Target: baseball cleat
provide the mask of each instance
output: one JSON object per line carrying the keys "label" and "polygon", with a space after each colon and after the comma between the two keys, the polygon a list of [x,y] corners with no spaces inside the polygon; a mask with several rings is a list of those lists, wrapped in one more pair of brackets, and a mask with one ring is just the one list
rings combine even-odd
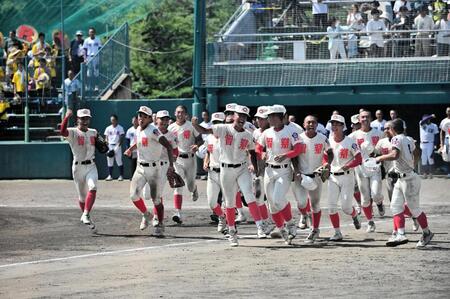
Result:
{"label": "baseball cleat", "polygon": [[384,204],[382,203],[378,204],[377,203],[378,212],[381,217],[383,217],[385,215],[385,211]]}
{"label": "baseball cleat", "polygon": [[235,220],[235,223],[239,224],[247,221],[247,220],[246,216],[242,213],[238,212],[238,214]]}
{"label": "baseball cleat", "polygon": [[163,224],[158,224],[158,225],[154,227],[154,229],[153,236],[158,237],[164,237],[165,228]]}
{"label": "baseball cleat", "polygon": [[113,179],[111,175],[110,175],[104,180],[107,181],[112,181]]}
{"label": "baseball cleat", "polygon": [[123,177],[121,174],[118,178],[118,181],[123,181]]}
{"label": "baseball cleat", "polygon": [[88,214],[83,213],[80,219],[81,222],[86,225],[89,226],[90,229],[95,232],[96,231],[96,227],[92,220],[90,219],[90,215]]}
{"label": "baseball cleat", "polygon": [[408,240],[404,234],[401,234],[397,233],[397,234],[392,236],[386,243],[386,246],[389,247],[396,247],[396,246],[408,243]]}
{"label": "baseball cleat", "polygon": [[281,228],[275,227],[270,234],[270,237],[273,238],[282,238],[281,232],[280,229]]}
{"label": "baseball cleat", "polygon": [[198,200],[199,196],[197,186],[195,186],[195,188],[191,195],[192,199],[193,202],[194,200],[194,202]]}
{"label": "baseball cleat", "polygon": [[148,212],[145,213],[141,215],[143,215],[140,226],[140,230],[144,230],[149,226],[152,221],[150,218],[151,218],[151,214]]}
{"label": "baseball cleat", "polygon": [[152,226],[155,227],[159,225],[159,221],[156,215],[154,215],[152,221]]}
{"label": "baseball cleat", "polygon": [[181,225],[183,221],[182,220],[181,214],[178,211],[177,213],[173,215],[172,220],[178,224],[180,224]]}
{"label": "baseball cleat", "polygon": [[356,211],[358,215],[362,215],[361,214],[362,211],[361,206],[357,205],[355,208]]}
{"label": "baseball cleat", "polygon": [[267,236],[264,230],[264,229],[263,225],[259,226],[257,228],[257,238],[259,239],[263,239],[267,238]]}
{"label": "baseball cleat", "polygon": [[376,228],[375,224],[373,220],[370,220],[368,223],[368,225],[366,231],[368,233],[370,233],[375,232]]}
{"label": "baseball cleat", "polygon": [[342,241],[343,239],[342,233],[339,231],[335,231],[335,233],[331,238],[330,236],[329,241]]}
{"label": "baseball cleat", "polygon": [[419,224],[417,218],[413,217],[412,219],[413,223],[413,231],[418,231],[419,227]]}
{"label": "baseball cleat", "polygon": [[289,232],[285,229],[287,228],[284,228],[280,229],[280,231],[281,235],[285,242],[285,244],[290,245],[292,239],[289,238]]}
{"label": "baseball cleat", "polygon": [[219,216],[215,215],[216,214],[211,214],[210,217],[211,221],[217,224],[219,223]]}
{"label": "baseball cleat", "polygon": [[264,221],[264,225],[263,228],[266,235],[270,235],[273,230],[274,230],[274,226],[269,223],[268,221]]}
{"label": "baseball cleat", "polygon": [[303,230],[304,229],[308,228],[307,219],[307,215],[300,214],[300,218],[299,222],[298,227]]}
{"label": "baseball cleat", "polygon": [[221,233],[223,233],[226,229],[226,220],[224,216],[220,217],[218,217],[218,222],[217,231]]}
{"label": "baseball cleat", "polygon": [[230,230],[229,233],[228,239],[230,243],[230,246],[232,247],[236,247],[240,244],[238,242],[237,232],[236,230]]}
{"label": "baseball cleat", "polygon": [[434,236],[434,232],[433,234],[430,230],[428,233],[423,232],[421,238],[416,245],[416,248],[420,249],[425,247],[425,246],[429,244]]}
{"label": "baseball cleat", "polygon": [[355,229],[359,230],[361,227],[360,217],[361,216],[357,215],[351,219],[353,219],[353,222]]}
{"label": "baseball cleat", "polygon": [[311,244],[313,244],[319,236],[320,230],[318,229],[313,229],[309,234],[304,241],[304,243]]}
{"label": "baseball cleat", "polygon": [[290,240],[294,239],[296,237],[297,233],[297,228],[294,222],[292,220],[291,222],[287,224],[288,236]]}

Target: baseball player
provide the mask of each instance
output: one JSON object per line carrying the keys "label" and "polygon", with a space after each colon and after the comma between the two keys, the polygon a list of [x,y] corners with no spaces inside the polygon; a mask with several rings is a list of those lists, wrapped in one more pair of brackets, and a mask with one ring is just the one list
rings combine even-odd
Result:
{"label": "baseball player", "polygon": [[[256,155],[254,150],[255,146],[252,134],[243,128],[249,114],[249,108],[244,106],[237,105],[235,109],[234,121],[233,124],[217,124],[212,126],[212,129],[207,129],[200,127],[197,123],[197,118],[193,118],[193,124],[196,130],[203,134],[215,134],[219,139],[221,149],[220,156],[221,165],[220,170],[220,182],[223,187],[223,195],[225,200],[226,212],[226,218],[228,226],[230,246],[238,246],[237,230],[235,224],[235,196],[239,188],[245,197],[248,207],[257,227],[257,238],[265,238],[264,226],[252,189],[252,183],[251,172],[258,173]],[[251,157],[251,165],[247,165],[249,153]]]}
{"label": "baseball player", "polygon": [[[377,172],[368,172],[362,164],[356,168],[355,173],[356,180],[361,196],[361,201],[362,209],[368,221],[367,232],[375,232],[375,222],[373,221],[372,200],[376,203],[380,216],[384,216],[385,212],[383,202],[381,171],[379,168]],[[370,127],[371,119],[371,113],[366,110],[361,110],[359,114],[359,122],[362,128],[348,135],[357,143],[364,161],[365,160],[373,156],[375,147],[379,140],[384,137],[384,133]]]}
{"label": "baseball player", "polygon": [[440,149],[439,149],[442,155],[444,162],[446,162],[447,166],[447,178],[449,178],[450,180],[450,166],[448,162],[450,162],[450,158],[449,160],[450,154],[450,107],[446,107],[446,113],[447,117],[442,120],[439,127],[441,129],[440,134]]}
{"label": "baseball player", "polygon": [[[356,206],[355,208],[359,216],[361,213],[361,194],[359,190],[357,182],[355,180],[354,194],[354,198],[356,202]],[[360,129],[361,128],[361,124],[359,122],[359,114],[356,114],[351,116],[351,131],[354,132]]]}
{"label": "baseball player", "polygon": [[113,154],[111,158],[108,154],[107,158],[107,162],[109,174],[109,176],[104,180],[109,181],[113,180],[112,176],[114,163],[115,160],[118,167],[119,167],[120,173],[118,180],[121,181],[123,180],[124,169],[122,159],[122,149],[121,147],[125,136],[125,132],[122,126],[118,123],[118,119],[117,115],[112,114],[110,118],[111,125],[106,128],[104,133],[106,141],[108,142],[109,150],[114,152],[114,156]]}
{"label": "baseball player", "polygon": [[[203,166],[204,170],[208,172],[207,187],[206,192],[209,205],[211,209],[218,218],[218,232],[223,233],[226,229],[226,223],[225,214],[222,209],[221,205],[218,201],[218,198],[221,191],[220,178],[220,147],[219,138],[212,134],[208,134],[205,140],[205,143],[207,150],[204,160]],[[224,123],[225,118],[225,114],[220,112],[212,113],[212,117],[211,119],[212,125]]]}
{"label": "baseball player", "polygon": [[421,158],[423,179],[432,178],[432,175],[434,163],[434,157],[433,159],[434,151],[434,143],[435,135],[439,134],[439,130],[436,124],[432,123],[430,119],[435,118],[434,114],[430,115],[424,115],[419,123],[420,139]]}
{"label": "baseball player", "polygon": [[[392,151],[392,147],[391,140],[393,137],[390,128],[392,128],[392,121],[387,121],[384,125],[384,132],[387,137],[380,140],[377,144],[375,148],[375,152],[377,156],[385,155]],[[386,174],[385,177],[385,183],[388,195],[389,201],[392,202],[392,194],[394,187],[394,185],[397,180],[397,176],[393,168],[393,162],[389,160],[383,160],[382,165]],[[412,215],[406,203],[405,204],[405,215],[411,217],[413,221],[413,231],[417,231],[419,227],[416,217],[412,217]],[[406,137],[409,138],[414,144],[414,140],[410,137]]]}
{"label": "baseball player", "polygon": [[[137,149],[138,159],[137,169],[133,175],[130,186],[130,197],[134,204],[143,215],[140,227],[141,231],[145,229],[149,226],[152,217],[146,206],[144,201],[141,197],[144,186],[148,183],[150,187],[150,196],[157,210],[158,220],[161,221],[163,217],[162,213],[163,209],[161,202],[161,180],[163,162],[161,159],[161,154],[163,147],[166,149],[169,161],[167,169],[167,172],[174,171],[173,166],[173,160],[172,147],[170,143],[154,125],[150,123],[152,119],[152,110],[148,107],[142,105],[138,111],[138,116],[139,126],[136,133],[136,143],[125,151],[125,155],[130,156],[135,148]],[[157,227],[155,235],[162,234],[165,228]]]}
{"label": "baseball player", "polygon": [[90,218],[90,212],[94,204],[96,196],[98,175],[95,160],[95,140],[98,134],[96,130],[89,127],[91,116],[90,110],[86,109],[81,109],[77,111],[77,126],[73,128],[67,128],[69,119],[74,114],[69,108],[61,125],[61,135],[65,137],[69,143],[73,154],[72,172],[74,181],[78,195],[79,205],[83,213],[81,217],[80,221],[94,229],[95,226]]}
{"label": "baseball player", "polygon": [[[125,137],[127,141],[127,142],[126,146],[129,147],[133,145],[136,141],[135,134],[137,129],[139,125],[138,121],[137,116],[133,116],[131,121],[132,125],[126,132]],[[137,152],[133,151],[131,158],[131,174],[132,172],[133,174],[136,169],[137,165]]]}
{"label": "baseball player", "polygon": [[[186,120],[187,109],[184,105],[178,105],[175,111],[176,122],[168,126],[168,130],[176,134],[178,142],[178,156],[176,160],[175,167],[176,172],[181,176],[186,183],[187,188],[191,194],[192,200],[197,202],[198,196],[197,186],[195,181],[197,168],[196,158],[194,153],[197,151],[198,147],[197,143],[202,141],[200,134],[195,130],[190,121]],[[183,221],[181,213],[183,197],[183,191],[184,187],[179,187],[174,190],[174,202],[175,212],[172,218],[173,221],[181,225]]]}
{"label": "baseball player", "polygon": [[[293,186],[293,191],[296,195],[295,197],[299,199],[298,206],[306,215],[306,207],[308,198],[310,199],[312,207],[312,230],[305,240],[305,243],[314,243],[318,237],[320,232],[319,227],[321,215],[320,202],[322,187],[322,182],[320,175],[317,171],[320,167],[324,167],[329,168],[329,164],[333,159],[333,152],[326,136],[317,132],[317,118],[313,116],[309,115],[304,118],[304,128],[307,130],[300,135],[300,153],[298,157],[298,163],[297,168],[299,172],[294,176],[297,178],[302,174],[312,178],[317,186],[317,188],[313,190],[307,190],[297,181]],[[324,160],[328,162],[323,163],[324,154],[328,157]]]}
{"label": "baseball player", "polygon": [[291,244],[297,233],[297,228],[292,216],[291,206],[286,196],[291,184],[292,178],[292,172],[291,159],[299,155],[300,151],[300,139],[299,135],[286,126],[283,121],[286,110],[284,106],[280,105],[270,106],[267,114],[272,127],[264,131],[259,138],[256,147],[256,151],[259,157],[262,157],[263,152],[266,151],[265,158],[266,165],[264,177],[264,189],[267,197],[272,218],[276,226],[280,231],[282,236],[287,244]]}
{"label": "baseball player", "polygon": [[[154,215],[152,224],[154,228],[154,235],[159,237],[163,236],[165,227],[163,223],[164,219],[164,209],[163,200],[164,188],[166,184],[167,178],[167,174],[170,162],[167,151],[162,149],[160,158],[161,162],[161,172],[159,186],[161,195],[160,200],[156,199],[153,203],[154,204],[153,213]],[[155,124],[158,129],[167,140],[170,144],[173,150],[172,155],[176,158],[178,154],[177,146],[178,142],[176,134],[168,130],[170,115],[167,110],[160,110],[155,115]],[[143,196],[145,200],[149,200],[151,197],[150,188],[149,184],[146,184],[143,191]]]}
{"label": "baseball player", "polygon": [[387,241],[386,246],[397,246],[409,242],[405,235],[405,230],[404,203],[406,202],[413,216],[416,217],[423,232],[421,238],[415,248],[422,248],[429,244],[434,235],[429,229],[426,216],[420,207],[420,189],[421,181],[418,175],[414,171],[414,157],[413,152],[415,148],[414,142],[403,134],[404,130],[403,121],[399,119],[392,120],[392,125],[389,129],[393,137],[391,141],[392,149],[389,153],[375,158],[377,162],[382,162],[388,160],[393,161],[393,170],[397,178],[392,195],[391,208],[393,216],[394,230],[394,235]]}
{"label": "baseball player", "polygon": [[358,215],[352,204],[354,185],[354,173],[353,168],[361,164],[362,160],[362,156],[356,143],[350,138],[344,135],[345,120],[343,116],[336,114],[330,118],[331,130],[330,146],[333,151],[333,159],[330,167],[331,173],[328,182],[328,196],[329,216],[332,224],[335,230],[335,234],[328,240],[333,241],[341,241],[343,238],[340,228],[340,220],[337,208],[337,203],[340,198],[341,206],[344,213],[351,216],[356,229],[361,229],[361,224]]}

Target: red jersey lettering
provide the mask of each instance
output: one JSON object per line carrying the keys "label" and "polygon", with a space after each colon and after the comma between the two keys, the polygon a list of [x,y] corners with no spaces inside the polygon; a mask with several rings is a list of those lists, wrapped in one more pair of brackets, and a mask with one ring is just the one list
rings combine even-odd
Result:
{"label": "red jersey lettering", "polygon": [[191,131],[187,130],[183,132],[183,138],[185,139],[189,139],[191,135]]}
{"label": "red jersey lettering", "polygon": [[315,153],[316,154],[321,154],[323,151],[323,144],[316,144],[314,145]]}
{"label": "red jersey lettering", "polygon": [[79,146],[84,146],[85,141],[84,136],[79,136],[77,137],[78,143]]}
{"label": "red jersey lettering", "polygon": [[360,145],[364,142],[364,140],[362,137],[361,139],[357,139],[357,144]]}
{"label": "red jersey lettering", "polygon": [[389,153],[389,152],[388,148],[381,148],[381,151],[382,155],[385,155]]}
{"label": "red jersey lettering", "polygon": [[250,142],[246,139],[245,138],[241,139],[241,140],[239,148],[242,150],[246,149],[249,143]]}
{"label": "red jersey lettering", "polygon": [[208,144],[207,149],[208,152],[211,153],[213,152],[213,144]]}
{"label": "red jersey lettering", "polygon": [[148,138],[146,137],[142,137],[142,145],[143,147],[147,147],[148,145]]}
{"label": "red jersey lettering", "polygon": [[273,138],[266,138],[266,144],[267,148],[271,149],[273,146]]}
{"label": "red jersey lettering", "polygon": [[226,134],[225,137],[225,144],[227,145],[231,145],[233,141],[233,136],[229,134]]}
{"label": "red jersey lettering", "polygon": [[372,136],[372,143],[374,146],[378,143],[379,139],[379,136]]}
{"label": "red jersey lettering", "polygon": [[281,138],[281,148],[285,149],[289,147],[289,138]]}
{"label": "red jersey lettering", "polygon": [[346,159],[348,158],[349,150],[350,149],[341,149],[339,155],[341,159]]}
{"label": "red jersey lettering", "polygon": [[90,139],[90,143],[91,145],[95,145],[95,138],[96,140],[95,136],[91,136]]}

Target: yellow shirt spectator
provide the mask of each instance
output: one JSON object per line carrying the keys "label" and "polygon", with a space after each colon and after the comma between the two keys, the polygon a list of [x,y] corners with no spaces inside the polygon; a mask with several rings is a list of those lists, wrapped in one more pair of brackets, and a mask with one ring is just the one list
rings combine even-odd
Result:
{"label": "yellow shirt spectator", "polygon": [[8,119],[8,116],[6,112],[7,109],[11,107],[10,106],[9,102],[0,100],[0,120],[5,121],[9,120]]}
{"label": "yellow shirt spectator", "polygon": [[25,92],[26,85],[27,81],[25,77],[26,77],[25,71],[22,71],[18,70],[14,73],[13,77],[12,82],[13,83],[15,88],[15,92]]}
{"label": "yellow shirt spectator", "polygon": [[48,88],[50,85],[50,77],[49,72],[46,68],[42,67],[38,67],[35,71],[33,77],[36,83],[36,90],[40,90],[46,88]]}
{"label": "yellow shirt spectator", "polygon": [[45,48],[47,47],[51,47],[46,43],[42,43],[39,41],[38,41],[33,45],[32,49],[32,53],[34,58],[34,67],[37,68],[39,67],[39,58],[40,58],[44,57],[45,53]]}

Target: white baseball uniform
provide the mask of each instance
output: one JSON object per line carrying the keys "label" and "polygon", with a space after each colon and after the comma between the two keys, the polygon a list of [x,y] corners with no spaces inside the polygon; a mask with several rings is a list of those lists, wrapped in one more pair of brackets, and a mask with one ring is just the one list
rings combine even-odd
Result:
{"label": "white baseball uniform", "polygon": [[[386,176],[385,178],[386,182],[386,186],[388,194],[389,200],[392,200],[392,195],[394,184],[394,180],[393,180],[391,172],[393,172],[393,162],[391,161],[383,161],[382,163],[384,168],[386,172]],[[375,148],[375,152],[378,156],[387,154],[392,150],[392,146],[391,142],[388,137],[386,137],[379,140]]]}
{"label": "white baseball uniform", "polygon": [[[361,194],[361,203],[362,207],[367,207],[371,205],[371,199],[378,204],[381,204],[383,200],[382,187],[381,170],[374,173],[369,173],[365,170],[363,165],[361,165],[356,168],[355,173],[356,181]],[[360,149],[363,159],[364,160],[370,157],[378,142],[378,141],[384,137],[384,133],[375,129],[371,129],[367,133],[360,129],[350,134],[349,137],[353,139]],[[372,149],[370,152],[360,146],[363,144],[369,144]]]}
{"label": "white baseball uniform", "polygon": [[[264,182],[265,163],[262,159],[257,161],[260,176],[258,178],[255,173],[254,175],[253,173],[253,178],[254,180],[256,179],[260,181],[258,182]],[[260,205],[264,204],[264,200],[265,194],[264,188],[261,188],[260,196],[256,198],[257,204]],[[253,133],[253,139],[254,141],[258,141],[263,132],[259,127],[258,129],[254,130]]]}
{"label": "white baseball uniform", "polygon": [[88,64],[87,76],[89,77],[93,76],[98,77],[99,75],[99,55],[95,56],[102,46],[100,39],[96,36],[93,40],[89,37],[84,40],[83,48],[85,51],[87,60],[92,62]]}
{"label": "white baseball uniform", "polygon": [[136,133],[137,139],[137,150],[138,158],[137,167],[130,184],[130,197],[134,202],[139,200],[145,185],[148,183],[150,187],[150,196],[154,202],[160,200],[161,194],[161,189],[160,185],[161,179],[161,171],[162,161],[160,160],[163,147],[159,142],[159,139],[163,136],[159,130],[154,125],[149,124],[143,131],[139,126]]}
{"label": "white baseball uniform", "polygon": [[214,209],[217,205],[217,201],[219,194],[221,190],[220,179],[220,144],[219,139],[214,136],[213,134],[209,134],[205,141],[205,145],[209,154],[209,165],[207,185],[207,198],[211,209]]}
{"label": "white baseball uniform", "polygon": [[97,189],[98,173],[94,159],[95,157],[95,139],[98,133],[95,129],[88,129],[85,133],[77,128],[68,128],[68,134],[67,139],[71,148],[73,155],[72,173],[80,202],[85,202],[85,199],[88,192]]}
{"label": "white baseball uniform", "polygon": [[[189,191],[192,192],[194,191],[196,187],[195,180],[197,168],[196,158],[194,153],[192,153],[191,146],[195,144],[195,139],[199,134],[192,125],[191,121],[187,121],[183,124],[179,126],[176,122],[171,124],[167,129],[172,132],[176,135],[178,142],[178,149],[179,155],[174,166],[176,171],[184,180]],[[179,195],[183,195],[183,187],[179,187],[181,188],[176,188],[174,194]]]}
{"label": "white baseball uniform", "polygon": [[434,143],[435,135],[439,134],[439,130],[436,124],[431,123],[427,124],[420,125],[419,123],[420,138],[421,160],[422,165],[434,165],[434,160],[433,156],[434,150]]}
{"label": "white baseball uniform", "polygon": [[[444,138],[444,143],[443,145],[445,150],[447,154],[447,156],[450,156],[450,118],[446,118],[442,120],[439,127],[445,133]],[[450,169],[448,171],[450,174]]]}
{"label": "white baseball uniform", "polygon": [[391,208],[393,215],[395,215],[403,212],[405,201],[407,204],[413,217],[417,217],[423,212],[420,208],[420,194],[421,180],[418,175],[414,171],[414,156],[413,154],[415,147],[414,141],[403,134],[401,134],[393,137],[391,141],[392,147],[396,149],[401,153],[398,159],[393,161],[393,172],[397,173],[398,179],[394,186],[393,194],[392,195]]}
{"label": "white baseball uniform", "polygon": [[307,204],[307,199],[309,196],[311,203],[313,212],[316,213],[320,211],[320,200],[322,188],[322,181],[319,176],[313,172],[322,165],[324,153],[330,148],[329,141],[325,135],[318,133],[313,138],[309,138],[305,132],[300,135],[300,143],[301,149],[298,157],[299,169],[300,172],[305,175],[313,178],[318,187],[314,190],[306,190],[298,181],[294,181],[292,185],[294,195],[298,203],[298,207],[304,209]]}
{"label": "white baseball uniform", "polygon": [[[133,127],[135,126],[131,126],[127,131],[125,135],[125,138],[129,140],[130,146],[130,147],[134,145],[136,142],[136,130],[138,129]],[[133,149],[131,158],[135,159],[136,157],[137,159],[137,150],[134,150]]]}
{"label": "white baseball uniform", "polygon": [[269,209],[272,214],[274,214],[284,209],[288,203],[287,195],[292,179],[291,159],[288,157],[281,162],[276,162],[274,159],[277,155],[284,154],[292,150],[294,145],[300,142],[298,133],[293,131],[289,127],[285,126],[279,131],[277,131],[272,127],[264,131],[258,139],[258,144],[265,147],[267,156],[264,178],[264,189],[269,205]]}
{"label": "white baseball uniform", "polygon": [[336,142],[333,137],[330,140],[330,147],[333,151],[334,158],[331,164],[331,174],[328,183],[328,199],[329,213],[333,214],[337,213],[338,209],[337,203],[340,198],[341,202],[341,206],[344,213],[351,215],[353,210],[352,203],[354,187],[354,173],[353,168],[343,172],[342,167],[352,160],[359,152],[359,148],[352,138],[345,136],[341,142]]}
{"label": "white baseball uniform", "polygon": [[107,163],[108,167],[113,167],[114,163],[114,159],[119,167],[123,165],[122,158],[122,152],[121,148],[120,141],[121,136],[125,134],[125,132],[122,126],[118,124],[114,127],[113,125],[108,126],[105,130],[104,135],[107,136],[108,146],[110,150],[114,150],[116,156],[112,157],[107,157]]}
{"label": "white baseball uniform", "polygon": [[212,126],[213,134],[219,138],[220,146],[220,186],[227,186],[222,189],[225,202],[227,208],[235,208],[236,203],[235,196],[240,188],[248,204],[256,200],[252,190],[252,180],[250,172],[248,169],[248,155],[247,151],[256,149],[252,134],[249,131],[245,130],[241,132],[236,131],[233,124],[217,124]]}

